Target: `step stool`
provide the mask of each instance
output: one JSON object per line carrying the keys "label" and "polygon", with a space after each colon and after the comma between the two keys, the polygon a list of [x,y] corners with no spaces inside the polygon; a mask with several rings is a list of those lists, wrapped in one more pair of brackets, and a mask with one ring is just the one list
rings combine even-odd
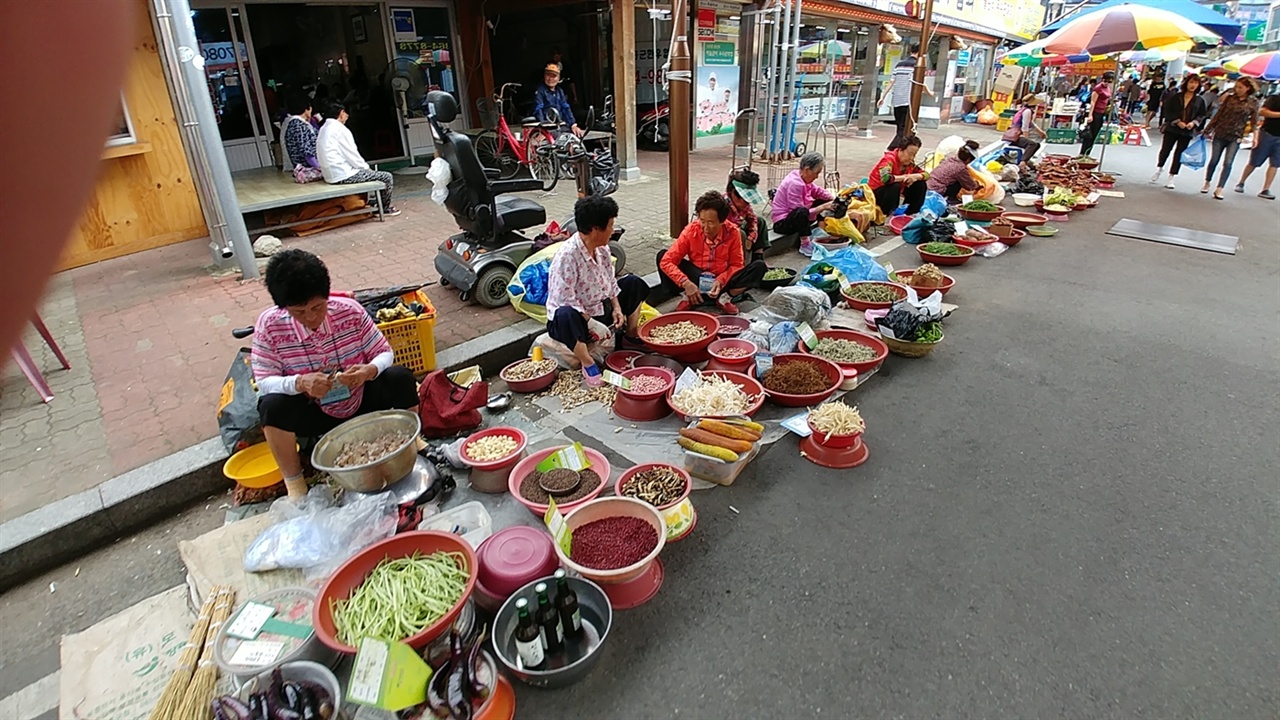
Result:
{"label": "step stool", "polygon": [[1123,142],[1124,145],[1148,147],[1152,144],[1146,130],[1139,126],[1131,125],[1126,127]]}

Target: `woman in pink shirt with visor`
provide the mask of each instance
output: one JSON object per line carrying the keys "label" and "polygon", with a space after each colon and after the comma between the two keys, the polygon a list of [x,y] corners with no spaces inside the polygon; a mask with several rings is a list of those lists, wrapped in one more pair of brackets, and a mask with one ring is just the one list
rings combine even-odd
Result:
{"label": "woman in pink shirt with visor", "polygon": [[810,152],[801,157],[799,168],[790,172],[783,180],[775,191],[772,201],[772,211],[771,215],[774,231],[781,235],[800,235],[800,252],[807,255],[812,249],[811,233],[816,219],[819,213],[832,207],[833,194],[827,190],[814,184],[817,178],[821,177],[825,168],[824,158],[820,153]]}

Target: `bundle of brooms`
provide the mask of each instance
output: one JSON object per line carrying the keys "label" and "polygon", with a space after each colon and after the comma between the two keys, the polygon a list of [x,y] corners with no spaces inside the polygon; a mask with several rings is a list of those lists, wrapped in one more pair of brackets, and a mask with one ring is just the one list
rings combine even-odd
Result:
{"label": "bundle of brooms", "polygon": [[178,664],[148,720],[206,720],[212,715],[211,704],[216,683],[217,671],[213,661],[213,648],[219,629],[230,616],[235,597],[235,590],[229,586],[214,586],[202,606],[187,642],[179,658]]}

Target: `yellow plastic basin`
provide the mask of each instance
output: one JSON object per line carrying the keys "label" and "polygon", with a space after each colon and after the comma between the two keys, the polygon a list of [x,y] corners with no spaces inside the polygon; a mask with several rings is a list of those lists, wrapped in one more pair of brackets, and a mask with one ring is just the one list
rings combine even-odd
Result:
{"label": "yellow plastic basin", "polygon": [[224,473],[226,477],[247,488],[265,488],[282,481],[283,475],[267,444],[263,442],[248,447],[232,455],[224,464]]}

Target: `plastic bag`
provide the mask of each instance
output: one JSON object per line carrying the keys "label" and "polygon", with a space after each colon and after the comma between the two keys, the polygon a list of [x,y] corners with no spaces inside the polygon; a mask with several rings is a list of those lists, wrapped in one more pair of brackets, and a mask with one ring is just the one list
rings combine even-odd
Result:
{"label": "plastic bag", "polygon": [[222,387],[221,397],[217,410],[217,421],[221,439],[228,453],[234,453],[263,440],[261,420],[258,411],[258,393],[251,365],[251,352],[246,348],[241,348],[231,366]]}
{"label": "plastic bag", "polygon": [[945,197],[935,191],[928,190],[922,208],[922,212],[929,212],[933,214],[935,218],[945,215],[947,211],[947,203]]}
{"label": "plastic bag", "polygon": [[1198,170],[1203,168],[1207,161],[1207,144],[1204,135],[1199,135],[1192,140],[1181,156],[1181,161],[1182,165]]}
{"label": "plastic bag", "polygon": [[450,167],[447,161],[442,158],[434,158],[430,165],[426,177],[432,182],[434,186],[431,192],[431,199],[439,205],[443,205],[448,197],[448,186],[452,179]]}
{"label": "plastic bag", "polygon": [[768,349],[771,354],[791,353],[796,351],[801,339],[799,331],[799,323],[788,321],[783,321],[772,326],[768,333]]}
{"label": "plastic bag", "polygon": [[[548,282],[550,262],[545,260],[523,268],[520,272],[519,278],[523,291],[523,302],[545,306],[548,293]],[[517,294],[508,288],[512,295]]]}
{"label": "plastic bag", "polygon": [[825,326],[832,311],[831,301],[825,292],[807,285],[795,285],[775,289],[763,302],[757,316],[761,320],[772,325],[788,321],[799,323],[804,322],[815,328]]}
{"label": "plastic bag", "polygon": [[924,167],[925,170],[930,172],[934,169],[946,158],[956,153],[959,149],[965,145],[965,139],[958,135],[953,135],[947,137],[940,141],[936,147],[926,160]]}
{"label": "plastic bag", "polygon": [[821,247],[821,243],[815,243],[812,259],[814,263],[827,263],[837,269],[851,282],[869,280],[888,281],[888,273],[875,259],[870,252],[860,247],[852,247],[844,248],[834,251],[828,251]]}
{"label": "plastic bag", "polygon": [[347,559],[363,548],[393,535],[397,527],[398,509],[392,494],[388,492],[374,495],[349,495],[346,505],[335,507],[331,489],[326,486],[316,486],[298,504],[284,497],[276,501],[269,512],[275,523],[255,539],[245,553],[244,568],[250,572],[264,572],[281,568],[302,569],[308,582],[326,577]]}
{"label": "plastic bag", "polygon": [[901,235],[904,241],[909,244],[921,244],[933,241],[931,230],[932,226],[936,219],[927,213],[923,213],[913,218],[903,229]]}

